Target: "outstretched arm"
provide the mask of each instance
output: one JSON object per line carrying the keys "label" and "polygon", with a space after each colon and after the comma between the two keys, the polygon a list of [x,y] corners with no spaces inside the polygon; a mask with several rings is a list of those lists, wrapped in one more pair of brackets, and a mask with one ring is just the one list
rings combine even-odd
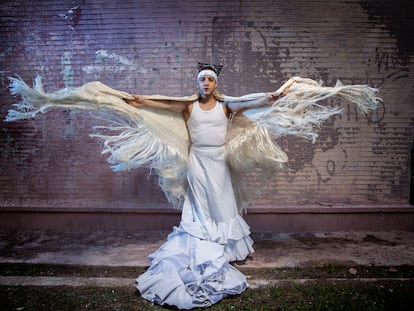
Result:
{"label": "outstretched arm", "polygon": [[286,96],[292,84],[296,83],[296,80],[293,78],[291,78],[280,87],[277,91],[265,94],[262,96],[255,99],[247,99],[243,100],[242,98],[249,95],[243,96],[240,98],[241,100],[230,101],[228,104],[229,109],[234,113],[236,113],[242,110],[263,107],[271,105],[277,100],[282,97]]}
{"label": "outstretched arm", "polygon": [[137,108],[146,107],[151,107],[175,112],[182,113],[187,109],[187,106],[192,102],[186,101],[164,100],[154,100],[145,98],[144,96],[134,95],[134,99],[132,100],[128,99],[124,99],[128,104],[132,106]]}
{"label": "outstretched arm", "polygon": [[267,106],[272,105],[275,101],[284,96],[287,94],[289,87],[286,87],[286,88],[279,92],[272,93],[268,93],[265,95],[256,99],[251,100],[239,101],[229,102],[228,105],[229,109],[234,113],[236,113],[242,110],[254,108],[258,108]]}
{"label": "outstretched arm", "polygon": [[266,95],[253,100],[239,101],[235,102],[231,102],[227,105],[232,112],[236,113],[240,111],[245,109],[256,108],[267,106],[272,104],[280,97],[278,96],[277,96],[272,93],[269,93]]}

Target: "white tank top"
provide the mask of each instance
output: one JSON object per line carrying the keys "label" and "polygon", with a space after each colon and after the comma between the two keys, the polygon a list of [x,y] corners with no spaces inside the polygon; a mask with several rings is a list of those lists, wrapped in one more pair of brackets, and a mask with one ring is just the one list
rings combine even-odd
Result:
{"label": "white tank top", "polygon": [[195,101],[193,107],[190,117],[187,122],[191,140],[194,146],[220,146],[224,145],[227,131],[228,119],[224,112],[221,102],[216,102],[216,105],[210,110],[206,111],[200,108],[199,102]]}

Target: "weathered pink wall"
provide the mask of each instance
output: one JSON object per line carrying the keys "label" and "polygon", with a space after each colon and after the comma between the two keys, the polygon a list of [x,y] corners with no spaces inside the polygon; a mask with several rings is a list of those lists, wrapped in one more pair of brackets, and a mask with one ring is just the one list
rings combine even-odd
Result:
{"label": "weathered pink wall", "polygon": [[[225,64],[220,80],[220,90],[229,95],[240,95],[252,92],[276,90],[287,78],[296,75],[324,80],[326,84],[333,85],[338,79],[345,83],[367,83],[380,89],[384,102],[375,113],[364,117],[348,104],[343,104],[344,114],[325,123],[315,144],[296,138],[283,138],[279,142],[290,158],[286,171],[275,176],[261,189],[254,189],[256,207],[267,206],[321,204],[328,209],[329,205],[382,204],[405,205],[410,199],[410,154],[412,143],[414,109],[413,100],[413,27],[412,3],[408,1],[373,1],[305,0],[283,1],[268,0],[254,1],[121,1],[107,0],[85,1],[37,1],[32,4],[22,1],[1,1],[0,8],[0,118],[4,119],[7,110],[16,100],[7,92],[8,76],[18,75],[30,83],[36,75],[41,75],[47,91],[78,85],[95,80],[99,80],[117,89],[146,94],[187,95],[194,93],[197,61]],[[89,137],[94,122],[86,113],[56,111],[29,121],[0,124],[0,207],[138,207],[167,206],[155,178],[145,169],[113,174],[101,153],[99,143]]]}

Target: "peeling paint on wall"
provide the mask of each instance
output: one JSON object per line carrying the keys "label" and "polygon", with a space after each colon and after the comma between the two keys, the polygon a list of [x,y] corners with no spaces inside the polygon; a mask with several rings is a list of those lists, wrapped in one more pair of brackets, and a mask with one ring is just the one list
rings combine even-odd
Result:
{"label": "peeling paint on wall", "polygon": [[102,62],[106,59],[112,59],[123,65],[129,66],[133,66],[133,63],[126,58],[122,56],[120,56],[114,53],[109,53],[105,50],[99,50],[95,52],[96,56],[96,59],[95,63],[104,63]]}
{"label": "peeling paint on wall", "polygon": [[79,5],[69,9],[66,13],[62,13],[58,14],[58,16],[64,19],[68,24],[71,30],[75,30],[75,28],[78,24],[81,16],[82,11],[80,5]]}
{"label": "peeling paint on wall", "polygon": [[73,85],[74,81],[74,72],[71,63],[71,59],[72,55],[71,52],[65,52],[61,58],[61,65],[62,69],[61,72],[63,76],[63,79],[65,87],[69,87]]}
{"label": "peeling paint on wall", "polygon": [[89,74],[99,73],[105,71],[109,67],[111,71],[116,73],[123,72],[133,72],[146,73],[149,71],[141,66],[126,58],[115,53],[110,53],[105,50],[99,50],[95,52],[96,55],[95,60],[93,65],[82,66],[82,71]]}

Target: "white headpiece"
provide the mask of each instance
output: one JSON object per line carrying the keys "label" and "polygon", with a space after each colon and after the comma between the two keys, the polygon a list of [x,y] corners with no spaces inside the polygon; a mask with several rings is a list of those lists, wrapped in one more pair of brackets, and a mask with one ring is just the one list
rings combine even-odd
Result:
{"label": "white headpiece", "polygon": [[218,80],[218,76],[217,76],[216,72],[212,71],[214,70],[208,69],[203,69],[205,70],[201,70],[198,74],[197,79],[198,82],[202,77],[206,76],[210,76],[213,77],[216,81]]}

